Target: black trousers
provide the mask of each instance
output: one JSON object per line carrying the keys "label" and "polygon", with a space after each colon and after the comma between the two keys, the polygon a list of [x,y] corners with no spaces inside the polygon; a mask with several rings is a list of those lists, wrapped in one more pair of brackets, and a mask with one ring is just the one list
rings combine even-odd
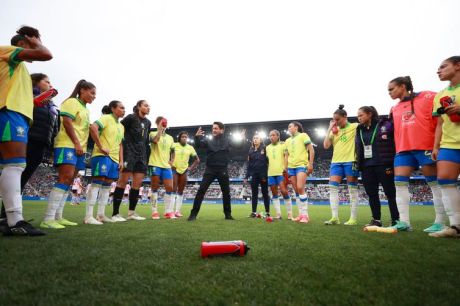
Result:
{"label": "black trousers", "polygon": [[[29,140],[27,144],[26,161],[26,166],[21,176],[21,191],[23,191],[25,186],[42,161],[45,150],[47,146],[42,142],[31,140]],[[2,202],[1,214],[0,212],[0,218],[6,218],[5,208]]]}
{"label": "black trousers", "polygon": [[199,189],[195,197],[192,210],[191,211],[191,216],[197,216],[199,212],[200,208],[206,192],[213,181],[217,179],[221,189],[223,197],[223,211],[226,216],[231,216],[231,207],[230,186],[229,177],[227,167],[206,167]]}
{"label": "black trousers", "polygon": [[366,192],[369,198],[369,203],[371,208],[373,220],[381,220],[381,205],[378,192],[379,184],[380,183],[388,200],[388,204],[392,220],[399,220],[399,213],[396,202],[396,190],[394,182],[394,171],[392,165],[385,166],[374,166],[364,167],[362,171],[362,181]]}
{"label": "black trousers", "polygon": [[250,182],[252,193],[251,195],[252,199],[252,212],[256,212],[257,211],[258,199],[258,189],[259,185],[261,186],[262,196],[263,194],[264,205],[266,213],[270,213],[270,200],[268,192],[268,183],[267,178],[266,176],[262,176],[258,174],[254,174]]}

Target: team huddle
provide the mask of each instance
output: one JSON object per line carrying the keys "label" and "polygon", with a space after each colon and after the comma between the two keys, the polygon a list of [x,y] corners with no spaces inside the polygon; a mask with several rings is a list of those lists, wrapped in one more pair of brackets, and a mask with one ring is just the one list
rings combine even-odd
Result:
{"label": "team huddle", "polygon": [[[358,178],[361,174],[372,212],[372,221],[367,225],[382,227],[378,189],[381,184],[388,199],[391,217],[391,227],[399,231],[412,231],[409,215],[409,179],[412,172],[420,167],[432,192],[436,218],[427,231],[432,237],[457,237],[460,233],[460,194],[456,184],[460,171],[460,102],[456,100],[460,93],[460,56],[454,56],[443,61],[438,70],[440,81],[449,81],[449,87],[438,93],[426,91],[415,92],[409,77],[398,77],[389,82],[388,89],[391,98],[399,101],[392,107],[389,118],[380,117],[373,106],[363,106],[358,111],[358,123],[348,123],[347,114],[342,104],[334,113],[323,143],[324,148],[333,147],[329,187],[332,216],[325,225],[337,225],[341,223],[338,213],[339,201],[338,187],[344,178],[347,182],[350,199],[351,215],[344,225],[357,226]],[[57,230],[78,224],[64,217],[64,207],[71,184],[80,171],[86,168],[84,160],[89,137],[95,142],[91,158],[91,184],[87,191],[86,210],[82,223],[91,225],[147,219],[136,213],[140,190],[146,174],[151,178],[151,219],[160,219],[158,208],[158,191],[162,183],[165,189],[163,217],[167,219],[180,218],[184,189],[187,183],[187,173],[201,162],[194,147],[188,144],[188,133],[180,132],[176,140],[166,133],[168,121],[160,115],[154,121],[155,131],[149,118],[150,106],[147,100],[138,100],[131,114],[125,115],[125,105],[120,101],[114,100],[104,107],[99,119],[91,123],[88,107],[96,98],[96,85],[85,80],[79,80],[70,96],[60,106],[59,114],[49,119],[58,121],[53,152],[58,178],[48,198],[48,205],[40,228]],[[46,234],[23,220],[21,190],[24,186],[23,170],[32,167],[32,155],[36,155],[30,145],[28,136],[34,128],[36,115],[44,110],[53,115],[52,99],[58,92],[51,87],[48,77],[43,74],[35,78],[29,74],[23,61],[46,61],[52,58],[50,51],[41,44],[39,30],[23,26],[11,40],[11,46],[0,46],[0,161],[2,168],[0,179],[0,192],[4,207],[0,229],[4,235],[22,235],[37,236]],[[270,144],[265,147],[258,135],[254,136],[249,154],[246,176],[252,187],[252,217],[256,216],[259,184],[262,190],[267,217],[270,217],[270,199],[267,191],[270,186],[277,219],[282,219],[279,194],[284,199],[288,219],[304,224],[310,221],[305,185],[309,174],[313,172],[315,153],[313,144],[299,122],[291,122],[288,127],[290,138],[281,143],[279,131],[270,131]],[[229,152],[234,144],[224,135],[225,127],[221,122],[213,122],[212,136],[209,140],[199,128],[195,136],[195,147],[206,149],[206,168],[188,220],[195,221],[206,191],[216,178],[222,189],[225,219],[232,221],[228,170]],[[126,218],[119,213],[126,185],[130,181],[132,186],[128,194],[129,208]],[[294,218],[287,183],[291,184],[297,196],[298,215]],[[111,195],[114,209],[109,217],[105,211]],[[49,129],[55,129],[55,123],[49,125]]]}

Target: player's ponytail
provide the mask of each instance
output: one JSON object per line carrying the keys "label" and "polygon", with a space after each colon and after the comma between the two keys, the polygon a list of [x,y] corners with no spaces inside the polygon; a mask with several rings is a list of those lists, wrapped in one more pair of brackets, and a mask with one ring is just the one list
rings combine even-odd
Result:
{"label": "player's ponytail", "polygon": [[114,100],[107,105],[103,106],[102,111],[103,114],[113,114],[113,109],[117,107],[119,103],[121,103],[120,101]]}
{"label": "player's ponytail", "polygon": [[297,121],[292,121],[294,122],[289,123],[297,127],[299,133],[303,133],[304,131],[303,127],[301,123]]}
{"label": "player's ponytail", "polygon": [[91,89],[95,88],[95,86],[94,84],[83,79],[82,78],[76,85],[73,91],[69,97],[70,98],[77,98],[81,95],[80,94],[81,89]]}

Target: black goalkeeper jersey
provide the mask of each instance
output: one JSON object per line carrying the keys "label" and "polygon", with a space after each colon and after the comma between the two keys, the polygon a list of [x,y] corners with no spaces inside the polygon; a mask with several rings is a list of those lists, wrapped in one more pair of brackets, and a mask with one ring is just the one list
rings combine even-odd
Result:
{"label": "black goalkeeper jersey", "polygon": [[151,122],[146,118],[141,118],[135,114],[130,114],[121,121],[125,129],[123,144],[123,149],[124,161],[140,161],[146,163],[148,159],[149,139],[149,133],[151,126]]}

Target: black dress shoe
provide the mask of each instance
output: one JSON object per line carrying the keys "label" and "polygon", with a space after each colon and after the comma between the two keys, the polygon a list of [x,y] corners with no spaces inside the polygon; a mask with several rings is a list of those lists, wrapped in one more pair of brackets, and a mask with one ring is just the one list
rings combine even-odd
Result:
{"label": "black dress shoe", "polygon": [[226,217],[225,215],[225,220],[235,220],[231,215],[227,215]]}
{"label": "black dress shoe", "polygon": [[190,215],[187,220],[188,221],[195,221],[196,220],[196,216],[194,215]]}

